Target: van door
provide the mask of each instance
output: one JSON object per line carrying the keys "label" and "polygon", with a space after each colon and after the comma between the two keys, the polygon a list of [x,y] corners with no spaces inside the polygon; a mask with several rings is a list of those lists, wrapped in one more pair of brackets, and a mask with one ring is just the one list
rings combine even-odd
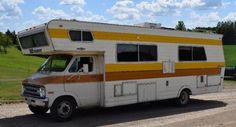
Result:
{"label": "van door", "polygon": [[79,106],[95,106],[100,105],[101,101],[101,85],[103,81],[103,74],[104,70],[103,65],[104,64],[103,60],[103,56],[77,56],[73,58],[73,63],[72,61],[70,67],[68,70],[67,74],[65,74],[65,91],[70,92],[76,94],[79,100]]}

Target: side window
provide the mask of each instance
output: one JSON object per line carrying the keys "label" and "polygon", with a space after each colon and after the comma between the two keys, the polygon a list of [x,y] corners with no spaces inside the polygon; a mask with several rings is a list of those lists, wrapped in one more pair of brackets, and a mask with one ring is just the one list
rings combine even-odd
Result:
{"label": "side window", "polygon": [[85,31],[82,32],[82,37],[83,41],[93,41],[93,38],[91,32]]}
{"label": "side window", "polygon": [[200,47],[184,46],[179,46],[179,61],[206,61],[207,59],[204,47]]}
{"label": "side window", "polygon": [[192,47],[190,46],[179,46],[179,61],[192,61]]}
{"label": "side window", "polygon": [[81,41],[82,39],[81,35],[81,31],[69,31],[69,34],[72,41]]}
{"label": "side window", "polygon": [[74,30],[70,30],[72,31],[69,31],[69,35],[72,41],[93,41],[93,37],[91,32],[87,31]]}
{"label": "side window", "polygon": [[133,62],[138,61],[138,45],[132,44],[118,44],[117,47],[117,60],[120,62],[128,62],[126,61]]}
{"label": "side window", "polygon": [[139,61],[157,61],[157,46],[149,45],[139,45]]}
{"label": "side window", "polygon": [[193,60],[196,61],[206,61],[207,59],[206,58],[206,54],[204,48],[205,47],[193,47]]}
{"label": "side window", "polygon": [[69,72],[93,72],[94,68],[93,69],[94,63],[93,58],[91,57],[80,57],[76,58],[69,70]]}

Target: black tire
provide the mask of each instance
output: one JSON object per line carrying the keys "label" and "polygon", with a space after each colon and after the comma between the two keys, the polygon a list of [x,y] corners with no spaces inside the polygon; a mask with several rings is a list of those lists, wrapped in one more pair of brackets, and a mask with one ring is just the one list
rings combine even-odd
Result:
{"label": "black tire", "polygon": [[178,98],[176,98],[176,102],[177,106],[181,106],[181,107],[185,106],[189,103],[190,99],[190,95],[188,91],[187,90],[183,90],[180,94]]}
{"label": "black tire", "polygon": [[50,109],[50,112],[54,119],[58,121],[67,121],[71,119],[76,107],[76,105],[73,99],[67,97],[64,97],[56,99],[56,101],[55,101]]}
{"label": "black tire", "polygon": [[30,110],[30,111],[37,115],[41,115],[46,114],[46,113],[48,110],[48,108],[42,107],[35,107],[30,105],[28,106]]}

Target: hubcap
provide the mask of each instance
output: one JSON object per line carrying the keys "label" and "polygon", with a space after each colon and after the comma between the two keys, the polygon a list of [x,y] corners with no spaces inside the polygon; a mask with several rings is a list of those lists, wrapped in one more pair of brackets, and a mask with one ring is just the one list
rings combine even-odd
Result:
{"label": "hubcap", "polygon": [[58,114],[62,117],[66,118],[67,116],[68,118],[71,112],[71,108],[69,102],[61,102],[58,106],[57,108]]}

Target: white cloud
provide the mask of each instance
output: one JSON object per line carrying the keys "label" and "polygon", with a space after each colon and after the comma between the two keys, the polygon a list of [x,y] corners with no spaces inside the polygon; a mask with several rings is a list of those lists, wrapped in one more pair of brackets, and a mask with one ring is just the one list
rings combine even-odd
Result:
{"label": "white cloud", "polygon": [[43,20],[44,21],[51,20],[49,19],[62,18],[69,18],[68,14],[67,14],[62,10],[55,10],[50,8],[46,8],[42,6],[38,6],[40,7],[35,8],[32,13],[33,14],[39,17],[39,19]]}
{"label": "white cloud", "polygon": [[180,8],[192,8],[204,6],[206,3],[201,0],[182,0],[184,1],[180,2]]}
{"label": "white cloud", "polygon": [[204,1],[204,5],[199,7],[198,9],[218,9],[222,7],[223,7],[223,3],[222,0],[202,0],[203,3]]}
{"label": "white cloud", "polygon": [[223,6],[223,4],[221,0],[154,0],[150,2],[148,2],[144,1],[137,4],[137,8],[148,13],[153,13],[153,15],[165,15],[166,13],[170,14],[174,14],[175,15],[176,13],[179,14],[181,9],[197,9],[195,10],[204,9],[215,9]]}
{"label": "white cloud", "polygon": [[85,15],[81,17],[81,20],[88,21],[102,22],[104,22],[106,20],[105,17],[104,17],[100,15],[95,14],[89,11],[88,11],[84,14]]}
{"label": "white cloud", "polygon": [[236,19],[236,12],[232,12],[230,13],[222,20],[227,21],[235,21]]}
{"label": "white cloud", "polygon": [[207,14],[200,15],[195,12],[191,12],[193,13],[190,13],[190,21],[187,22],[188,27],[192,28],[201,26],[202,27],[215,26],[218,21],[220,21],[220,17],[218,13],[219,12],[211,12]]}
{"label": "white cloud", "polygon": [[71,6],[71,9],[72,11],[77,13],[80,14],[84,12],[83,7],[85,6],[86,2],[83,0],[61,0],[60,5],[67,5]]}
{"label": "white cloud", "polygon": [[138,20],[140,18],[140,14],[138,9],[135,6],[134,2],[131,0],[118,0],[111,8],[107,10],[108,12],[112,14],[115,19],[120,20]]}
{"label": "white cloud", "polygon": [[24,0],[0,0],[0,20],[5,20],[9,19],[16,18],[22,15],[22,12],[20,6],[19,8],[19,4],[25,3],[24,2]]}
{"label": "white cloud", "polygon": [[225,7],[231,4],[231,2],[222,2],[222,6]]}

